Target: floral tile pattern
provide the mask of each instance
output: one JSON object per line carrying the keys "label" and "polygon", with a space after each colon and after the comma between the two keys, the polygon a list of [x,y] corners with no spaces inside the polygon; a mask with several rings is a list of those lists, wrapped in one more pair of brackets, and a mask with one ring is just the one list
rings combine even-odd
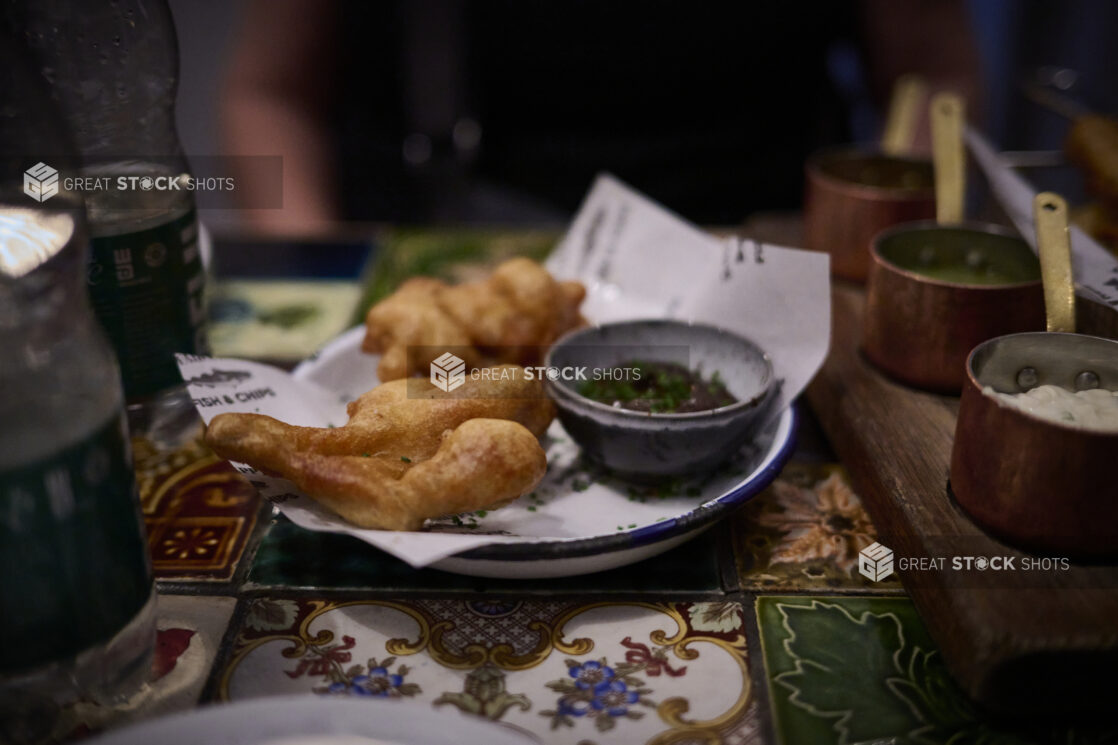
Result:
{"label": "floral tile pattern", "polygon": [[869,581],[858,573],[858,552],[876,540],[876,530],[842,467],[835,464],[791,462],[766,491],[750,502],[734,517],[732,529],[736,562],[742,589],[763,591],[812,590],[821,591],[900,592],[901,586],[895,575],[878,582]]}
{"label": "floral tile pattern", "polygon": [[415,570],[405,563],[353,537],[305,530],[279,515],[272,520],[259,544],[246,584],[246,589],[257,590],[300,587],[352,589],[366,589],[380,593],[422,590],[452,590],[466,592],[505,592],[549,595],[561,592],[604,592],[649,593],[686,592],[723,593],[716,528],[700,538],[638,564],[583,576],[552,579],[545,582],[468,577],[431,569]]}
{"label": "floral tile pattern", "polygon": [[202,443],[200,426],[197,435],[178,450],[170,452],[159,450],[146,440],[134,438],[133,447],[142,509],[155,576],[159,580],[226,582],[233,576],[257,521],[261,500],[255,488],[226,461],[217,457]]}
{"label": "floral tile pattern", "polygon": [[742,606],[736,603],[570,603],[545,600],[477,601],[434,599],[404,601],[343,601],[259,598],[250,601],[228,663],[219,678],[218,697],[229,700],[288,693],[407,699],[460,710],[529,729],[548,743],[607,743],[754,742],[760,736],[759,711],[751,685]]}
{"label": "floral tile pattern", "polygon": [[906,743],[982,743],[986,745],[1023,745],[1027,743],[1103,743],[1118,741],[1118,729],[1072,731],[1051,723],[1044,725],[989,721],[957,687],[910,600],[900,597],[799,596],[793,597],[765,596],[756,601],[774,725],[779,741],[786,744],[887,742]]}

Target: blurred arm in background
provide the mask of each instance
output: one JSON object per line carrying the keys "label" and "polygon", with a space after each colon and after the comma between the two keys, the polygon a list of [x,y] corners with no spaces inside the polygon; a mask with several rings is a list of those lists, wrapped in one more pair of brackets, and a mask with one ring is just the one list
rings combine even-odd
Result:
{"label": "blurred arm in background", "polygon": [[[283,209],[254,209],[241,212],[249,228],[257,232],[290,235],[311,235],[328,231],[341,217],[337,196],[336,166],[327,111],[332,94],[334,52],[333,4],[325,0],[247,0],[221,99],[221,136],[223,151],[233,155],[281,155],[283,160]],[[238,191],[255,193],[263,190],[263,185],[253,183],[253,172],[236,173]]]}
{"label": "blurred arm in background", "polygon": [[[337,21],[337,4],[328,0],[248,0],[243,24],[222,99],[225,151],[232,154],[282,154],[284,171],[284,209],[244,211],[250,228],[270,233],[311,234],[325,230],[343,216],[338,185],[344,163],[338,162],[337,147],[346,144],[332,127],[331,113],[338,97],[367,95],[364,81],[357,92],[333,89],[340,76],[336,68],[346,39],[365,38],[363,34],[344,34]],[[856,25],[868,87],[880,109],[887,102],[894,79],[908,72],[924,75],[932,91],[949,87],[967,98],[970,120],[981,120],[979,59],[964,0],[861,0],[851,26]],[[770,43],[772,54],[794,53],[803,28],[753,28],[747,37],[757,44]],[[677,178],[694,178],[696,163],[677,164]],[[607,124],[588,112],[579,126],[590,130]],[[747,76],[740,91],[725,91],[725,95],[756,97]],[[928,145],[926,121],[917,130],[917,147]],[[571,89],[567,86],[567,98],[556,104],[577,109],[587,104],[570,99]],[[359,102],[369,106],[391,106],[394,102],[377,97]],[[359,50],[356,59],[370,66],[371,50]],[[622,16],[622,21],[636,27],[646,18]],[[762,115],[780,116],[780,106],[762,109]],[[544,89],[559,82],[540,78],[533,82]],[[386,70],[361,71],[371,81]],[[386,171],[375,175],[390,182],[396,174]],[[562,42],[577,50],[580,39],[571,38]],[[380,207],[370,204],[369,209],[375,219]],[[252,181],[245,181],[242,188],[253,190]],[[436,23],[427,13],[419,20]],[[684,4],[678,12],[689,12]],[[804,18],[793,14],[799,24]]]}

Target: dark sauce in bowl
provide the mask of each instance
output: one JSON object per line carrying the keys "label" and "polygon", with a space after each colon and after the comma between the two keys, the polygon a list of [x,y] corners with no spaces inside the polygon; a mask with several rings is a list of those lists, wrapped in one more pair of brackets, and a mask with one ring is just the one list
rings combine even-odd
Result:
{"label": "dark sauce in bowl", "polygon": [[578,393],[587,398],[607,405],[634,411],[656,414],[687,413],[711,410],[736,403],[737,399],[727,390],[717,371],[707,380],[701,374],[677,363],[633,360],[616,365],[611,377],[585,381],[578,386]]}

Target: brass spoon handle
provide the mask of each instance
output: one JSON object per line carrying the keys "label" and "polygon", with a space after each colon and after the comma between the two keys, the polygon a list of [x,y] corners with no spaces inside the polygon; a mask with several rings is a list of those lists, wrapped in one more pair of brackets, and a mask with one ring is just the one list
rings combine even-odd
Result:
{"label": "brass spoon handle", "polygon": [[911,154],[920,106],[927,94],[927,86],[923,78],[917,75],[910,74],[899,77],[894,85],[881,142],[882,151],[892,156],[903,156]]}
{"label": "brass spoon handle", "polygon": [[1034,199],[1034,217],[1043,283],[1048,332],[1075,333],[1075,300],[1068,223],[1068,209],[1066,201],[1059,195],[1052,192],[1040,192]]}
{"label": "brass spoon handle", "polygon": [[965,120],[964,103],[961,97],[952,93],[939,93],[932,98],[930,107],[936,201],[936,222],[945,225],[961,223],[964,215],[965,169],[965,157],[963,137],[963,125]]}

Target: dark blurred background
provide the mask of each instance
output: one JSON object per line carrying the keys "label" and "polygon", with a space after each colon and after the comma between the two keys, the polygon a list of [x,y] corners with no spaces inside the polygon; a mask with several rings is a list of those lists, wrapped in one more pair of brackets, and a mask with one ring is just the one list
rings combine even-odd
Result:
{"label": "dark blurred background", "polygon": [[[613,45],[607,35],[584,34],[578,3],[485,3],[467,12],[456,2],[368,3],[337,1],[316,4],[333,8],[330,22],[281,23],[283,0],[272,3],[278,41],[274,60],[255,52],[277,74],[308,78],[307,88],[323,95],[302,108],[321,106],[329,148],[296,184],[285,178],[285,207],[311,206],[274,226],[312,225],[315,219],[562,224],[589,185],[588,164],[610,169],[694,221],[733,224],[755,211],[796,208],[801,190],[800,163],[808,150],[826,142],[871,141],[878,135],[886,89],[867,34],[918,38],[937,29],[908,28],[903,10],[918,20],[929,4],[924,0],[894,0],[876,32],[859,4],[839,2],[790,4],[760,13],[755,3],[692,5],[686,14],[669,4],[616,4],[601,28],[633,30],[633,37]],[[1060,150],[1069,123],[1021,95],[1020,81],[1066,69],[1057,78],[1071,96],[1099,112],[1118,111],[1113,33],[1118,27],[1118,3],[1101,0],[1022,2],[1015,0],[962,0],[967,39],[944,27],[964,52],[944,47],[941,67],[973,47],[972,115],[1002,150]],[[259,32],[245,29],[259,10],[250,0],[170,0],[178,28],[182,66],[178,108],[179,131],[188,156],[230,152],[229,113],[222,124],[221,94],[229,91],[231,66]],[[207,220],[215,229],[273,222],[243,210],[211,210]],[[281,49],[300,46],[316,64],[284,70],[293,56]],[[579,80],[597,80],[602,90],[589,102],[579,99]],[[290,124],[279,115],[265,119],[278,132]],[[826,86],[815,83],[810,71],[817,65],[825,72]],[[547,87],[524,86],[524,80],[549,79]],[[329,28],[329,38],[314,39],[314,27]],[[663,86],[663,106],[657,111],[657,86]],[[491,96],[473,78],[486,78]]]}

